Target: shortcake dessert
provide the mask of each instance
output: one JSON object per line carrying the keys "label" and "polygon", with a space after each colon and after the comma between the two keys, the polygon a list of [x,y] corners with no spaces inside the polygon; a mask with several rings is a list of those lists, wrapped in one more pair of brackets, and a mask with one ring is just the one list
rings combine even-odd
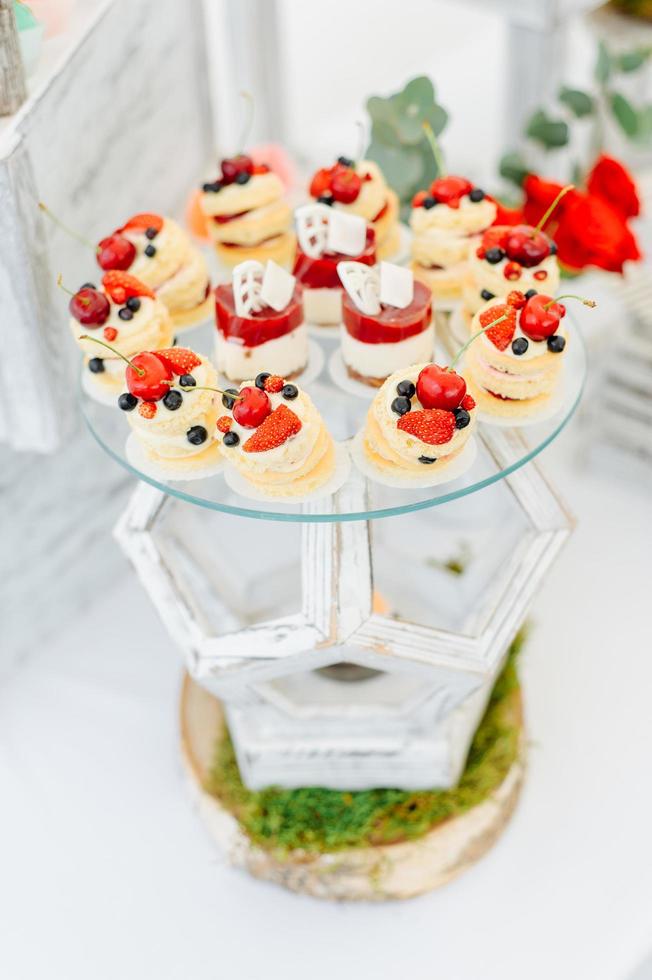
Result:
{"label": "shortcake dessert", "polygon": [[413,232],[412,249],[412,268],[416,278],[428,286],[436,300],[448,301],[459,299],[467,272],[469,254],[477,243],[477,237],[492,224],[496,216],[496,206],[485,194],[483,190],[462,177],[449,175],[435,179],[427,191],[420,191],[413,197],[410,225]]}
{"label": "shortcake dessert", "polygon": [[[120,393],[124,385],[124,359],[145,350],[155,350],[171,346],[174,332],[172,321],[167,308],[152,289],[130,274],[119,271],[108,271],[102,278],[102,290],[91,283],[84,284],[71,298],[69,308],[71,314],[70,327],[74,337],[84,353],[85,389],[103,402]],[[89,334],[90,340],[80,340],[81,333]]]}
{"label": "shortcake dessert", "polygon": [[225,266],[232,267],[248,259],[263,261],[271,259],[288,268],[294,259],[295,238],[291,229],[292,221],[291,209],[283,197],[284,187],[280,177],[264,164],[255,165],[249,156],[240,155],[222,160],[220,178],[202,185],[201,207],[208,220],[209,230],[219,259]]}
{"label": "shortcake dessert", "polygon": [[384,262],[373,268],[354,262],[341,262],[337,268],[345,288],[342,301],[341,356],[349,377],[372,387],[380,387],[387,377],[401,367],[426,361],[432,357],[434,345],[431,290],[422,283],[414,280],[411,270]]}
{"label": "shortcake dessert", "polygon": [[151,213],[141,213],[132,217],[121,227],[99,242],[96,253],[97,262],[103,270],[127,271],[151,288],[168,309],[176,330],[193,327],[210,317],[212,301],[210,280],[205,258],[183,229],[172,219]]}
{"label": "shortcake dessert", "polygon": [[342,286],[338,273],[338,264],[343,261],[353,260],[366,265],[374,265],[376,260],[375,243],[375,233],[360,216],[337,212],[326,205],[317,203],[303,206],[296,210],[295,215],[297,230],[297,252],[293,272],[302,286],[305,316],[308,323],[326,327],[340,325],[342,318]]}
{"label": "shortcake dessert", "polygon": [[318,170],[312,178],[309,189],[311,196],[319,202],[362,217],[375,232],[376,250],[379,258],[389,258],[398,251],[400,244],[399,213],[399,202],[397,194],[388,186],[380,169],[376,163],[366,160],[354,161],[341,155],[333,166]]}
{"label": "shortcake dessert", "polygon": [[394,372],[384,383],[374,398],[368,412],[364,428],[359,438],[363,459],[380,480],[387,479],[421,486],[441,481],[442,472],[452,467],[467,444],[475,426],[477,413],[474,399],[468,394],[465,379],[453,370],[428,362]]}
{"label": "shortcake dessert", "polygon": [[228,389],[221,399],[225,410],[216,422],[221,436],[221,449],[224,457],[253,489],[271,497],[300,497],[313,493],[326,485],[335,473],[337,459],[334,442],[319,413],[307,394],[281,377],[262,372],[254,380],[238,388]]}
{"label": "shortcake dessert", "polygon": [[294,377],[305,369],[308,359],[308,336],[304,318],[301,290],[294,277],[276,263],[269,260],[265,266],[253,259],[239,264],[233,271],[232,283],[218,286],[216,290],[216,361],[219,370],[230,380],[241,381],[259,373],[265,368],[286,378]]}

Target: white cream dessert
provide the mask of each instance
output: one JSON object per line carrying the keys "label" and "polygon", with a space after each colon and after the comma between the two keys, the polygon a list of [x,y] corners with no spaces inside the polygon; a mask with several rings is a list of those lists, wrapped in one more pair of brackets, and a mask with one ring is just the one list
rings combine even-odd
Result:
{"label": "white cream dessert", "polygon": [[337,267],[345,289],[342,303],[341,356],[349,376],[372,387],[379,387],[388,376],[401,367],[428,360],[432,357],[434,343],[434,331],[430,290],[420,282],[415,282],[410,270],[384,262],[373,268],[353,262],[343,262]]}
{"label": "white cream dessert", "polygon": [[98,244],[97,261],[104,270],[128,271],[152,289],[167,307],[177,330],[197,325],[209,316],[211,306],[210,281],[205,259],[182,228],[172,219],[151,213],[142,213],[134,216],[124,225]]}
{"label": "white cream dessert", "polygon": [[271,260],[264,266],[253,259],[238,265],[233,271],[231,284],[216,287],[216,361],[219,370],[231,380],[241,381],[264,370],[288,378],[294,377],[306,367],[308,359],[308,333],[304,321],[301,290],[293,276]]}

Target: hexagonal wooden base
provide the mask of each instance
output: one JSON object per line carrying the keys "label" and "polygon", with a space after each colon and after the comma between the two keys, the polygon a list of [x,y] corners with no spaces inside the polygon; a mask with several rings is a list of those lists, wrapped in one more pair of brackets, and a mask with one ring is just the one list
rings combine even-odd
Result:
{"label": "hexagonal wooden base", "polygon": [[[524,763],[522,754],[498,789],[483,803],[464,814],[443,823],[418,840],[374,847],[360,848],[318,855],[301,852],[280,855],[255,845],[241,829],[236,819],[204,788],[217,741],[226,729],[220,702],[186,675],[181,696],[181,734],[183,757],[200,814],[210,833],[231,863],[262,879],[274,882],[294,891],[332,900],[379,900],[412,897],[441,886],[468,868],[490,848],[504,828],[516,804],[523,779]],[[519,695],[515,710],[522,726],[522,709]]]}

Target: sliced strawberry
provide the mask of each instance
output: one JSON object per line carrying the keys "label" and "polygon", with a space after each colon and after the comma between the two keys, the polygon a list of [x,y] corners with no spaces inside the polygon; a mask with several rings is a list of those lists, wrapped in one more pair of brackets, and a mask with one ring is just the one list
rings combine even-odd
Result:
{"label": "sliced strawberry", "polygon": [[398,429],[416,437],[421,441],[430,445],[441,445],[450,441],[455,431],[456,425],[455,415],[450,411],[439,409],[426,409],[417,411],[411,411],[400,417],[397,424]]}
{"label": "sliced strawberry", "polygon": [[331,182],[335,168],[332,167],[328,168],[322,168],[315,173],[311,181],[309,191],[312,197],[316,198],[323,195],[325,192],[330,190]]}
{"label": "sliced strawberry", "polygon": [[105,291],[114,302],[120,304],[124,303],[128,298],[145,296],[146,297],[155,298],[154,292],[137,278],[123,271],[115,270],[110,270],[103,275],[102,282]]}
{"label": "sliced strawberry", "polygon": [[510,227],[503,227],[491,226],[484,232],[482,237],[481,246],[486,250],[496,247],[503,248],[511,231]]}
{"label": "sliced strawberry", "polygon": [[266,164],[254,164],[252,171],[253,175],[260,175],[270,172],[270,167]]}
{"label": "sliced strawberry", "polygon": [[164,220],[161,216],[151,213],[139,213],[131,218],[120,230],[123,231],[143,232],[149,228],[153,228],[159,233],[163,226]]}
{"label": "sliced strawberry", "polygon": [[423,190],[417,192],[414,196],[412,200],[412,205],[414,208],[421,207],[428,196],[428,192]]}
{"label": "sliced strawberry", "polygon": [[270,375],[264,382],[264,390],[268,393],[277,393],[281,391],[285,384],[285,380],[279,376]]}
{"label": "sliced strawberry", "polygon": [[242,447],[245,452],[262,452],[278,447],[300,431],[302,424],[298,416],[285,405],[280,405],[270,414],[266,418]]}
{"label": "sliced strawberry", "polygon": [[[505,350],[512,341],[516,326],[516,310],[511,306],[504,304],[497,304],[482,312],[479,317],[482,328],[490,327],[484,332],[497,349],[501,351]],[[498,320],[495,326],[489,326]],[[504,315],[506,319],[501,319]]]}
{"label": "sliced strawberry", "polygon": [[460,404],[461,408],[467,411],[473,410],[476,406],[475,402],[471,395],[466,394],[462,400]]}
{"label": "sliced strawberry", "polygon": [[513,290],[508,293],[506,300],[507,304],[517,309],[520,309],[526,305],[526,298],[523,292],[519,290]]}
{"label": "sliced strawberry", "polygon": [[232,424],[232,419],[228,416],[222,416],[217,419],[216,426],[218,430],[223,433],[230,431]]}
{"label": "sliced strawberry", "polygon": [[141,401],[138,407],[139,414],[145,418],[150,419],[154,417],[157,411],[157,406],[155,402],[149,401]]}
{"label": "sliced strawberry", "polygon": [[103,331],[103,336],[107,341],[112,342],[117,338],[118,334],[118,330],[113,327],[105,327]]}
{"label": "sliced strawberry", "polygon": [[193,369],[201,364],[201,358],[190,349],[176,347],[155,351],[157,356],[172,372],[178,375],[190,374]]}

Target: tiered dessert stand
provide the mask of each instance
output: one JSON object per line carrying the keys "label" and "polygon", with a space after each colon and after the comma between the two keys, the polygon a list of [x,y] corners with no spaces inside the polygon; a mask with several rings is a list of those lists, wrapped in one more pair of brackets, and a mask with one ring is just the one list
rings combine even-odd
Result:
{"label": "tiered dessert stand", "polygon": [[[585,351],[576,332],[568,354],[564,409],[553,418],[523,429],[479,425],[477,457],[471,469],[453,482],[424,490],[390,489],[364,479],[353,469],[347,483],[332,497],[302,504],[254,502],[231,491],[222,476],[191,483],[160,484],[129,466],[124,451],[126,424],[122,415],[83,398],[84,416],[99,445],[141,480],[114,532],[171,636],[183,652],[187,674],[182,697],[182,729],[185,760],[204,818],[231,860],[254,873],[300,891],[339,899],[407,896],[440,885],[481,855],[500,832],[517,798],[523,767],[521,756],[499,788],[485,803],[446,823],[417,842],[324,855],[275,855],[251,843],[236,821],[205,788],[207,771],[226,719],[244,781],[248,788],[318,786],[353,790],[387,786],[408,789],[453,787],[464,767],[467,752],[507,653],[551,564],[570,532],[573,521],[532,460],[559,435],[579,403],[585,375]],[[347,441],[360,428],[368,402],[335,388],[325,371],[307,387],[335,438]],[[196,350],[210,349],[210,332],[191,341]]]}

